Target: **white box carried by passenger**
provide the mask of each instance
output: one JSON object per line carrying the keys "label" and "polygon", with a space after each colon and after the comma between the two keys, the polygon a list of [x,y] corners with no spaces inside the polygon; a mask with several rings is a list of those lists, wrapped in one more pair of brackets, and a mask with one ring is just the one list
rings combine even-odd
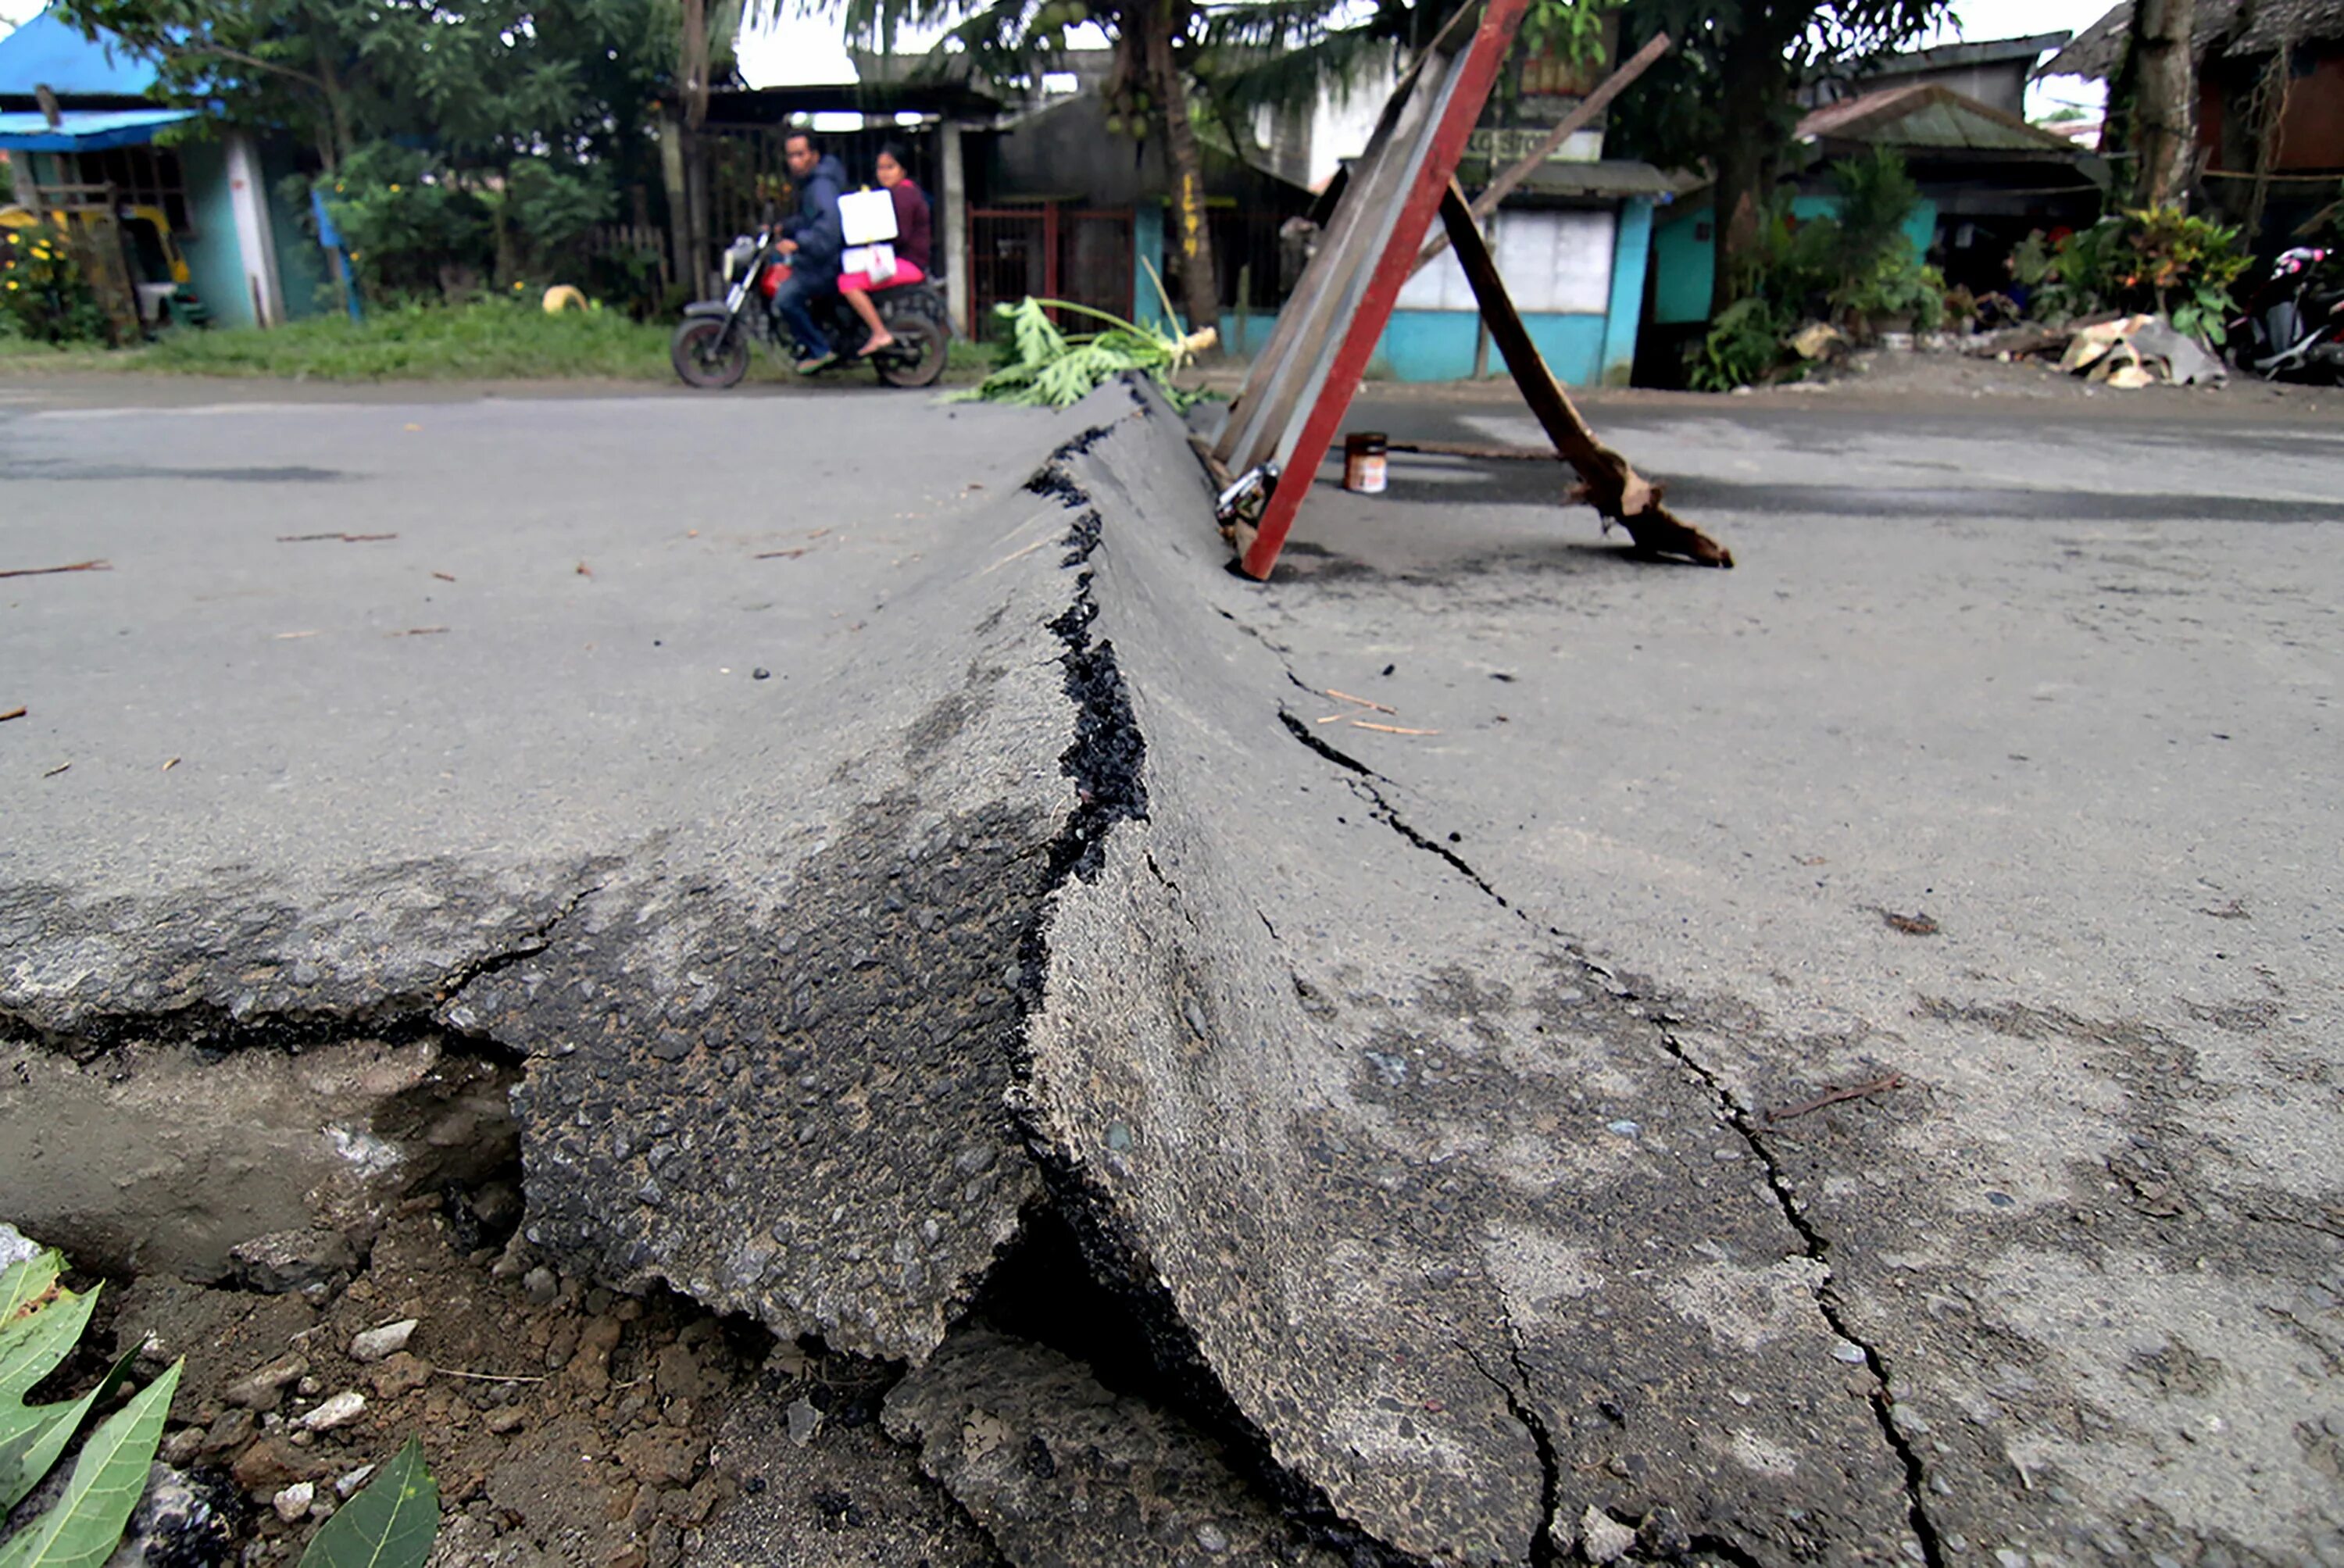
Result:
{"label": "white box carried by passenger", "polygon": [[844,242],[849,246],[866,246],[896,239],[898,233],[894,205],[891,195],[885,188],[844,194],[839,199]]}

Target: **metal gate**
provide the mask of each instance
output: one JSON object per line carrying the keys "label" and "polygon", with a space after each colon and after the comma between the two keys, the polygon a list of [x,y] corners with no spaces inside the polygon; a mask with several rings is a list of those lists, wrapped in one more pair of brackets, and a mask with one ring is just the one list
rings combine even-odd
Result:
{"label": "metal gate", "polygon": [[[975,320],[965,324],[972,338],[987,340],[995,335],[995,305],[1031,297],[1062,299],[1130,319],[1134,297],[1134,241],[1132,211],[1081,209],[1046,201],[1030,206],[972,208],[969,215],[970,302]],[[1084,329],[1082,319],[1054,312],[1069,329]]]}

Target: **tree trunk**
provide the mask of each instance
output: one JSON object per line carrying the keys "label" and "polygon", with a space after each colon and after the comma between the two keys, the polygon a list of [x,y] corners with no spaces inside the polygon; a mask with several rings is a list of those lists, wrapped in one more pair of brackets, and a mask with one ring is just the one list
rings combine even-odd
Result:
{"label": "tree trunk", "polygon": [[331,148],[321,147],[327,175],[333,175],[351,152],[351,134],[346,92],[326,48],[320,44],[315,48],[318,68],[318,84],[328,110],[331,134]]}
{"label": "tree trunk", "polygon": [[2134,199],[2137,206],[2186,205],[2193,145],[2193,0],[2138,0],[2134,11],[2128,42],[2133,67],[2129,142],[2136,157]]}
{"label": "tree trunk", "polygon": [[1145,14],[1147,31],[1145,46],[1149,90],[1157,100],[1166,136],[1167,164],[1170,175],[1175,238],[1179,248],[1184,302],[1191,333],[1218,326],[1219,293],[1206,209],[1200,152],[1188,115],[1185,83],[1174,56],[1172,33],[1178,0],[1149,0]]}
{"label": "tree trunk", "polygon": [[1711,316],[1715,317],[1748,291],[1750,265],[1754,257],[1771,193],[1768,179],[1773,119],[1789,92],[1788,71],[1783,56],[1783,46],[1761,30],[1740,34],[1724,56],[1720,137],[1713,154],[1715,179],[1713,211],[1713,268]]}
{"label": "tree trunk", "polygon": [[688,259],[681,268],[697,299],[709,270],[708,205],[702,128],[704,124],[710,93],[710,57],[707,0],[682,0],[682,33],[680,42],[680,73],[684,112],[679,143],[682,165],[682,214],[680,228]]}
{"label": "tree trunk", "polygon": [[660,125],[659,149],[676,280],[684,288],[687,301],[699,299],[700,280],[691,233],[690,200],[686,186],[686,152],[681,118],[672,113],[662,113]]}

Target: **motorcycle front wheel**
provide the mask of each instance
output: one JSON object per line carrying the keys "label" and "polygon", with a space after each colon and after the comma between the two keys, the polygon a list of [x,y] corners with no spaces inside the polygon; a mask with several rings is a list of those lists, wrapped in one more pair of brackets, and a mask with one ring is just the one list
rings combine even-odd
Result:
{"label": "motorcycle front wheel", "polygon": [[888,328],[901,345],[874,356],[877,377],[885,385],[901,388],[924,388],[935,384],[946,368],[948,336],[944,329],[926,316],[904,312],[889,314]]}
{"label": "motorcycle front wheel", "polygon": [[681,322],[671,341],[671,361],[681,379],[691,387],[723,390],[738,384],[747,373],[752,351],[747,332],[719,318],[696,316]]}

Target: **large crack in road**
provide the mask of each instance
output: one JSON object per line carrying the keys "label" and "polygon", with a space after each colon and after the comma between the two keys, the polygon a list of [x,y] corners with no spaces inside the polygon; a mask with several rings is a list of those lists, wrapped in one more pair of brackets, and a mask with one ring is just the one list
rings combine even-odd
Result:
{"label": "large crack in road", "polygon": [[[0,1010],[17,1039],[72,1054],[174,1046],[281,1052],[451,1040],[512,1070],[530,1243],[625,1288],[667,1283],[708,1306],[908,1371],[887,1418],[1000,1542],[1111,1542],[1148,1509],[1277,1562],[1549,1565],[1580,1549],[1584,1521],[1633,1534],[1635,1554],[1750,1563],[1949,1559],[1881,1345],[1858,1332],[1834,1288],[1832,1240],[1732,1080],[1614,975],[1532,914],[1540,901],[1467,855],[1433,806],[1328,739],[1289,693],[1312,689],[1264,630],[1198,592],[1215,568],[1202,481],[1168,409],[1111,390],[1029,478],[889,580],[908,629],[845,658],[797,713],[827,727],[744,794],[613,850],[478,879],[444,866],[393,868],[369,888],[305,902],[260,885],[244,904],[181,892],[168,942],[128,936],[158,907],[28,890],[0,921],[18,936]],[[1003,1330],[985,1300],[1057,1225],[1071,1236],[1066,1292],[1126,1319],[1147,1369],[1114,1371]],[[1178,1485],[1128,1514],[1111,1474],[1116,1446],[1181,1457]]]}

